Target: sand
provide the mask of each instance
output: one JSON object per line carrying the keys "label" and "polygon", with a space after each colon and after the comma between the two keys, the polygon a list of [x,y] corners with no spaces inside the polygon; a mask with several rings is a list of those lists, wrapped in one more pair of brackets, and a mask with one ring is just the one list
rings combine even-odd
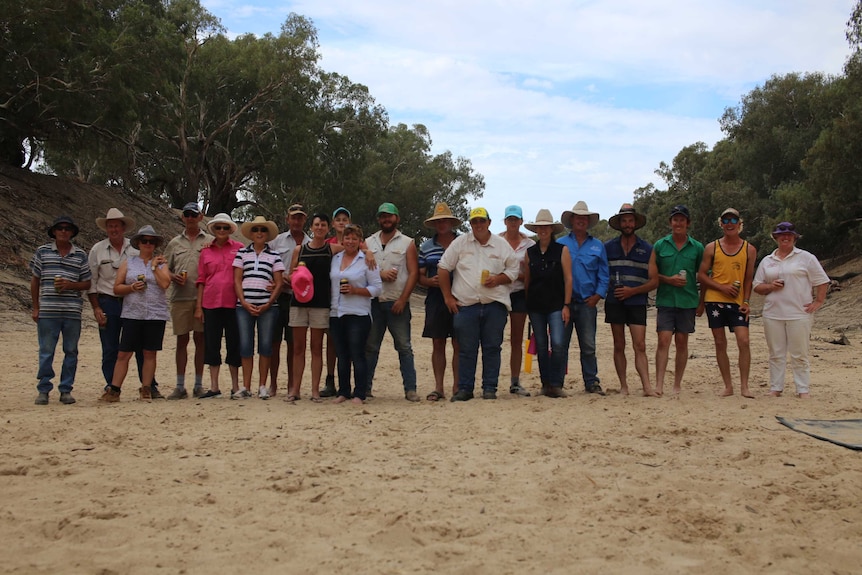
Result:
{"label": "sand", "polygon": [[[849,333],[849,346],[827,343],[834,333],[816,330],[812,341],[813,397],[809,402],[792,397],[767,398],[766,348],[759,319],[752,320],[752,387],[758,398],[719,397],[722,386],[714,361],[712,339],[704,320],[699,320],[681,396],[655,399],[620,395],[612,361],[611,330],[600,322],[598,340],[600,375],[609,396],[585,395],[579,376],[569,374],[567,400],[508,395],[508,352],[505,348],[500,400],[411,404],[403,399],[397,360],[388,335],[384,341],[373,400],[363,406],[311,403],[308,373],[303,387],[304,399],[291,406],[282,400],[193,400],[145,403],[134,399],[137,384],[129,379],[120,404],[100,405],[99,337],[86,307],[74,406],[60,405],[55,390],[47,407],[34,405],[37,350],[35,327],[25,314],[6,314],[0,328],[3,432],[0,572],[9,573],[598,573],[854,573],[862,566],[862,454],[789,431],[774,416],[834,419],[860,418],[860,332]],[[424,310],[414,301],[413,339],[421,397],[433,389],[429,341],[420,338]],[[174,380],[173,338],[170,331],[156,371],[166,394]],[[656,339],[651,314],[647,343],[652,374]],[[536,365],[522,380],[534,394],[540,387]],[[630,357],[629,382],[634,392],[639,388]]]}

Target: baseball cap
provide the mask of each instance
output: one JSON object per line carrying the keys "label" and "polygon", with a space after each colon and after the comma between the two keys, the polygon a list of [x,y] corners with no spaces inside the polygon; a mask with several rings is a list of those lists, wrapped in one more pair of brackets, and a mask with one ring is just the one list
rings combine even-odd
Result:
{"label": "baseball cap", "polygon": [[481,207],[476,207],[471,210],[469,215],[469,219],[472,220],[476,218],[482,218],[487,220],[491,220],[490,219],[488,212],[485,208]]}
{"label": "baseball cap", "polygon": [[307,214],[304,210],[303,206],[298,203],[290,205],[287,211],[288,216],[300,214],[300,215],[307,216]]}
{"label": "baseball cap", "polygon": [[670,214],[670,218],[678,214],[684,215],[687,219],[691,220],[688,208],[684,205],[675,205],[671,210]]}
{"label": "baseball cap", "polygon": [[352,218],[351,212],[346,208],[344,207],[338,207],[333,211],[332,216],[333,220],[339,213],[343,213],[342,212],[346,214],[348,218]]}
{"label": "baseball cap", "polygon": [[198,215],[201,213],[200,207],[199,207],[198,203],[194,202],[189,202],[183,206],[182,211],[185,212],[193,212]]}
{"label": "baseball cap", "polygon": [[396,206],[392,203],[388,202],[384,202],[378,207],[377,214],[378,217],[381,214],[389,214],[399,216],[399,212]]}
{"label": "baseball cap", "polygon": [[510,205],[505,208],[505,212],[504,219],[511,217],[516,217],[523,220],[523,215],[521,207],[516,205]]}
{"label": "baseball cap", "polygon": [[736,209],[732,208],[727,208],[721,213],[720,217],[722,217],[727,214],[731,214],[739,218],[740,216],[739,212]]}

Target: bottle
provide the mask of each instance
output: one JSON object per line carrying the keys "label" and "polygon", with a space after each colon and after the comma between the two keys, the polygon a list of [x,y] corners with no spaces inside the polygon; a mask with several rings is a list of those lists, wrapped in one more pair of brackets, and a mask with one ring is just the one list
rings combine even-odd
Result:
{"label": "bottle", "polygon": [[615,271],[614,282],[614,287],[618,287],[622,286],[621,277],[619,271],[617,271],[616,273]]}

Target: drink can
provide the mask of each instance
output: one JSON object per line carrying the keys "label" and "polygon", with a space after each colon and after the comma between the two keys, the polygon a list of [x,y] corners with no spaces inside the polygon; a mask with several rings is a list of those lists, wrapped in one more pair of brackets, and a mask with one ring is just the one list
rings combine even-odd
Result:
{"label": "drink can", "polygon": [[181,269],[180,276],[184,279],[186,279],[188,275],[188,271],[184,269],[182,271]]}
{"label": "drink can", "polygon": [[344,278],[341,278],[339,284],[340,282],[340,292],[344,292],[349,283],[348,279]]}
{"label": "drink can", "polygon": [[63,277],[59,275],[55,275],[54,278],[54,288],[56,292],[60,292],[60,288],[59,283],[62,278]]}
{"label": "drink can", "polygon": [[687,270],[683,269],[681,270],[680,270],[678,275],[682,278],[685,279],[687,278]]}
{"label": "drink can", "polygon": [[481,272],[481,277],[480,284],[483,286],[488,279],[490,275],[490,271],[484,268]]}
{"label": "drink can", "polygon": [[738,289],[741,287],[741,282],[738,280],[734,280],[732,284],[732,285]]}
{"label": "drink can", "polygon": [[[146,279],[144,274],[139,274],[137,277],[137,281],[144,282],[145,282],[145,278]],[[146,288],[146,284],[145,283],[144,288]]]}

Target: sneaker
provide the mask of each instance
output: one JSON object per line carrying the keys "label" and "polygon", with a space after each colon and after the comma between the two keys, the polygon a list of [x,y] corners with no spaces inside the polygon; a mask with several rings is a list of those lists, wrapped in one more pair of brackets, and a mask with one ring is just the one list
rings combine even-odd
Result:
{"label": "sneaker", "polygon": [[165,396],[162,394],[160,392],[156,386],[151,386],[151,390],[150,395],[151,399],[165,399]]}
{"label": "sneaker", "polygon": [[234,400],[245,399],[251,397],[251,393],[243,387],[235,392],[231,391],[231,399]]}
{"label": "sneaker", "polygon": [[510,387],[510,394],[516,395],[524,397],[530,397],[530,392],[529,392],[519,384],[515,384]]}
{"label": "sneaker", "polygon": [[110,386],[103,394],[99,399],[99,401],[108,402],[120,402],[120,390],[115,391]]}
{"label": "sneaker", "polygon": [[76,401],[70,392],[61,392],[59,400],[62,404],[70,405],[76,403]]}
{"label": "sneaker", "polygon": [[452,396],[450,402],[460,402],[467,401],[473,399],[473,395],[471,392],[464,390],[460,390]]}
{"label": "sneaker", "polygon": [[330,375],[326,376],[324,388],[320,392],[320,397],[326,398],[336,396],[337,392],[335,385],[334,375]]}
{"label": "sneaker", "polygon": [[262,386],[260,387],[259,388],[259,392],[258,397],[263,400],[267,400],[270,396],[267,388],[268,387]]}
{"label": "sneaker", "polygon": [[188,398],[188,394],[187,389],[183,388],[176,387],[172,392],[167,398],[169,400],[179,400]]}
{"label": "sneaker", "polygon": [[598,383],[593,383],[586,386],[585,389],[587,393],[596,394],[603,396],[607,395],[606,394]]}
{"label": "sneaker", "polygon": [[200,398],[206,393],[202,387],[203,386],[195,386],[193,390],[193,397],[196,398]]}
{"label": "sneaker", "polygon": [[405,398],[407,401],[414,402],[419,402],[420,398],[418,394],[415,390],[410,390],[405,393]]}
{"label": "sneaker", "polygon": [[47,405],[49,402],[49,394],[46,392],[40,392],[37,397],[35,401],[35,405]]}
{"label": "sneaker", "polygon": [[219,391],[215,391],[210,389],[205,392],[199,396],[199,399],[206,399],[219,397],[221,396],[221,392]]}
{"label": "sneaker", "polygon": [[139,395],[141,400],[152,400],[152,388],[149,386],[141,386],[139,389]]}
{"label": "sneaker", "polygon": [[497,399],[497,395],[495,391],[487,390],[488,391],[483,391],[482,399],[486,400],[495,400]]}

